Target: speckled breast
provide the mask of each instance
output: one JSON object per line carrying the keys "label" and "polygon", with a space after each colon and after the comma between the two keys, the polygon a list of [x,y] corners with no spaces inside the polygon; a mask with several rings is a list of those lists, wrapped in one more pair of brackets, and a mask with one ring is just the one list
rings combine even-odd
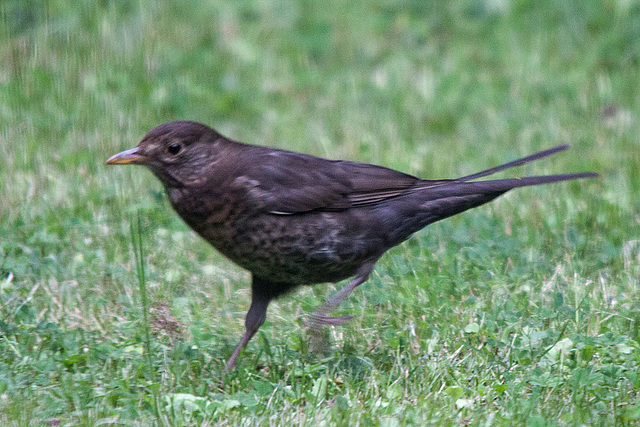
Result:
{"label": "speckled breast", "polygon": [[239,265],[257,276],[268,280],[302,285],[338,281],[354,275],[357,269],[370,255],[363,240],[358,239],[354,229],[349,229],[338,213],[319,212],[293,215],[257,214],[246,216],[235,216],[222,223],[213,225],[197,231],[220,252]]}

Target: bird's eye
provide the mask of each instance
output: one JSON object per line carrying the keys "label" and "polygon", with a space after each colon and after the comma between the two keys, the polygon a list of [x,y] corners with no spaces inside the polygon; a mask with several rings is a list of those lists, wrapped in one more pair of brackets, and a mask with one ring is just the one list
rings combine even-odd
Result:
{"label": "bird's eye", "polygon": [[181,149],[181,145],[179,144],[172,144],[168,146],[167,150],[170,154],[175,155],[179,153]]}

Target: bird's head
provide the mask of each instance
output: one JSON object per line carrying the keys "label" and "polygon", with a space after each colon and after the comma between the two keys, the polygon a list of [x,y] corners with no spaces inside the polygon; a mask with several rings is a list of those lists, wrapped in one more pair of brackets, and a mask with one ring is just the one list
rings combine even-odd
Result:
{"label": "bird's head", "polygon": [[163,183],[167,187],[180,187],[195,183],[207,175],[206,172],[215,161],[214,144],[221,136],[214,130],[205,125],[190,121],[174,121],[157,126],[146,134],[137,147],[123,151],[111,157],[105,163],[109,165],[120,164],[137,164],[147,166]]}

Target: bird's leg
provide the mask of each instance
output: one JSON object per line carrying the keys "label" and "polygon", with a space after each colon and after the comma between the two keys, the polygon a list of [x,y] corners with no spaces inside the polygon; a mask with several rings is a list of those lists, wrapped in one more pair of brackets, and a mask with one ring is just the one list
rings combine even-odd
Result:
{"label": "bird's leg", "polygon": [[372,260],[362,265],[352,280],[345,286],[330,297],[315,313],[311,315],[309,325],[312,330],[318,330],[321,325],[341,325],[351,320],[354,316],[327,317],[328,314],[337,307],[344,298],[357,287],[367,280],[372,270],[376,260]]}
{"label": "bird's leg", "polygon": [[245,319],[245,327],[246,329],[244,334],[227,363],[227,369],[230,370],[234,368],[238,357],[240,353],[255,334],[259,328],[264,322],[266,318],[267,308],[271,298],[261,293],[255,291],[255,278],[254,280],[254,288],[252,292],[252,300],[251,305]]}

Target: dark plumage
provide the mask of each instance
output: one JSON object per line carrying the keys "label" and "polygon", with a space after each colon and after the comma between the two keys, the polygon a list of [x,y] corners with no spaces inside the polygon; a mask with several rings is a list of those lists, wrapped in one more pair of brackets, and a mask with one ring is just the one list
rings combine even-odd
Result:
{"label": "dark plumage", "polygon": [[243,144],[224,137],[205,125],[188,121],[177,121],[160,125],[149,132],[136,148],[119,153],[107,160],[107,164],[141,164],[147,166],[163,183],[172,205],[185,222],[213,246],[230,259],[252,273],[252,303],[246,317],[246,332],[228,362],[230,369],[234,366],[239,353],[265,320],[267,308],[270,301],[297,286],[339,281],[353,276],[347,285],[329,299],[312,317],[313,324],[340,324],[349,318],[326,317],[350,291],[365,281],[382,254],[429,224],[491,201],[513,188],[598,176],[594,173],[578,173],[484,181],[473,180],[565,150],[567,145],[555,147],[482,172],[452,180],[425,180],[380,166],[344,161],[334,161],[273,148]]}

